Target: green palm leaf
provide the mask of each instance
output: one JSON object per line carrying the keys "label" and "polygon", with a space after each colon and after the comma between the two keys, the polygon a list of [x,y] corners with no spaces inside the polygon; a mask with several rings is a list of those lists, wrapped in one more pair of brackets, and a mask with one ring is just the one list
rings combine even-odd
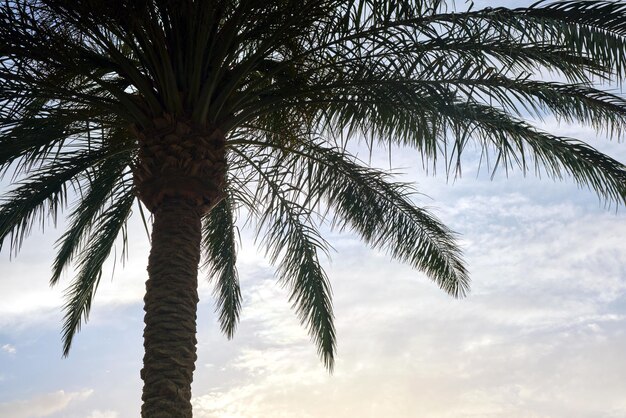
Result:
{"label": "green palm leaf", "polygon": [[6,237],[11,236],[11,246],[12,250],[18,250],[24,239],[29,233],[36,219],[43,223],[49,216],[55,222],[61,209],[67,204],[68,186],[81,187],[77,177],[81,173],[86,170],[93,164],[104,157],[103,153],[98,150],[93,152],[84,152],[75,156],[57,158],[55,162],[47,165],[43,169],[33,172],[31,178],[18,183],[18,187],[8,193],[4,198],[0,207],[0,249]]}
{"label": "green palm leaf", "polygon": [[257,190],[257,203],[265,206],[259,217],[259,234],[263,233],[263,239],[270,261],[278,265],[277,272],[281,282],[290,289],[290,299],[302,323],[308,327],[310,336],[317,346],[320,357],[329,370],[333,369],[336,344],[336,333],[333,322],[333,315],[331,303],[331,286],[318,258],[318,251],[327,252],[327,245],[316,229],[309,224],[311,214],[306,208],[290,198],[290,193],[296,190],[290,185],[281,181],[280,167],[276,166],[277,171],[268,166],[264,167],[242,155],[259,174],[259,186]]}
{"label": "green palm leaf", "polygon": [[[110,205],[94,224],[94,230],[89,238],[90,245],[81,252],[77,260],[78,273],[66,291],[67,300],[64,308],[65,312],[63,328],[63,355],[68,356],[75,333],[80,330],[81,322],[88,320],[92,302],[101,277],[103,264],[107,259],[119,234],[123,229],[129,216],[135,197],[128,188],[115,194]],[[127,245],[128,241],[124,240],[123,245]]]}
{"label": "green palm leaf", "polygon": [[241,304],[241,293],[236,264],[237,254],[237,230],[235,224],[234,208],[231,197],[227,197],[216,206],[204,220],[203,229],[203,244],[206,262],[209,267],[209,278],[215,282],[215,292],[219,314],[219,320],[221,329],[229,339],[233,337],[240,316]]}
{"label": "green palm leaf", "polygon": [[127,167],[127,161],[119,159],[105,161],[96,172],[91,180],[89,189],[69,217],[71,221],[70,226],[57,243],[58,247],[58,253],[53,265],[53,274],[51,280],[52,286],[58,282],[64,269],[69,266],[79,249],[84,247],[87,238],[92,228],[97,224],[97,220],[102,214],[108,200],[117,195],[116,190],[120,189],[120,179],[124,178],[124,172]]}

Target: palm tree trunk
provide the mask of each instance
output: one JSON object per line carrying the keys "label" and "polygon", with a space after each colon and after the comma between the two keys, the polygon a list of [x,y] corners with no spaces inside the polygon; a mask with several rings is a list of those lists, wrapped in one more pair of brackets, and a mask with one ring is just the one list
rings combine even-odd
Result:
{"label": "palm tree trunk", "polygon": [[152,244],[148,267],[149,278],[146,282],[144,344],[145,351],[143,368],[141,374],[144,383],[142,413],[142,418],[192,418],[191,395],[191,386],[196,357],[196,314],[198,299],[197,284],[198,266],[200,258],[201,228],[201,212],[195,204],[182,198],[168,198],[155,210],[152,237]]}

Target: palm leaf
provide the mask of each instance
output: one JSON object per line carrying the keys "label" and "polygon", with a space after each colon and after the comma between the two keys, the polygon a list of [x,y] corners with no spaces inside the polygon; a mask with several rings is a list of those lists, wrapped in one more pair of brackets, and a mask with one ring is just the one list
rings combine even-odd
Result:
{"label": "palm leaf", "polygon": [[229,338],[233,337],[239,318],[241,307],[241,293],[236,265],[237,235],[232,197],[226,197],[203,219],[203,246],[206,262],[209,267],[210,278],[215,284],[215,293],[221,331]]}
{"label": "palm leaf", "polygon": [[60,157],[53,162],[37,172],[32,173],[32,177],[28,180],[20,182],[18,187],[4,195],[0,207],[0,249],[8,235],[11,235],[11,249],[17,251],[20,247],[24,238],[28,236],[34,223],[38,218],[42,225],[46,217],[56,221],[59,211],[63,209],[67,202],[68,187],[71,185],[78,188],[82,187],[76,176],[107,155],[99,150],[90,152],[84,152],[77,155]]}
{"label": "palm leaf", "polygon": [[[127,188],[121,190],[113,196],[109,207],[103,211],[88,239],[89,245],[80,254],[77,263],[78,273],[66,291],[67,300],[64,306],[64,322],[62,331],[63,337],[63,355],[68,356],[74,336],[80,329],[82,320],[87,321],[91,307],[102,273],[102,268],[110,253],[115,242],[125,225],[130,214],[135,197],[131,189]],[[126,238],[122,243],[126,246]]]}
{"label": "palm leaf", "polygon": [[311,210],[322,203],[328,206],[333,223],[342,228],[350,228],[373,247],[385,250],[395,259],[405,262],[424,272],[448,293],[456,297],[463,297],[469,289],[469,277],[461,258],[461,252],[455,243],[455,235],[426,210],[418,207],[409,199],[413,191],[409,185],[391,181],[391,176],[378,170],[365,167],[344,150],[328,148],[314,142],[301,139],[296,148],[285,148],[272,143],[241,140],[248,145],[254,145],[249,152],[260,156],[263,149],[274,148],[279,153],[269,165],[280,169],[281,182],[290,184],[291,200],[300,202]]}
{"label": "palm leaf", "polygon": [[318,353],[328,370],[333,370],[336,347],[336,332],[334,327],[331,300],[331,287],[318,259],[318,251],[327,252],[326,243],[313,226],[309,226],[310,214],[304,207],[289,199],[290,186],[280,182],[280,173],[269,171],[267,166],[263,167],[243,154],[238,153],[252,167],[258,172],[259,184],[257,191],[257,204],[264,206],[259,218],[259,233],[263,232],[263,242],[266,247],[270,261],[278,264],[277,271],[280,281],[290,289],[290,299],[302,324],[307,326],[310,336],[317,346]]}
{"label": "palm leaf", "polygon": [[51,280],[52,285],[57,283],[63,271],[71,262],[74,257],[84,245],[87,237],[97,223],[108,200],[119,193],[118,189],[123,186],[124,173],[127,169],[129,163],[123,159],[111,159],[104,162],[96,171],[90,183],[89,188],[69,217],[70,224],[64,234],[57,242],[58,250],[53,265],[53,272]]}

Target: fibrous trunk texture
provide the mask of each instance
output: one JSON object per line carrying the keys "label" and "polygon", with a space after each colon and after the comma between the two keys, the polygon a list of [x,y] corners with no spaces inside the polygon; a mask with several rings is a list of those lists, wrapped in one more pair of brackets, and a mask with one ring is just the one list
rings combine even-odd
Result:
{"label": "fibrous trunk texture", "polygon": [[149,278],[146,283],[144,346],[145,350],[144,365],[141,374],[144,383],[142,413],[142,418],[192,418],[191,395],[191,386],[196,357],[196,312],[198,300],[197,285],[198,264],[200,259],[201,227],[201,215],[196,205],[186,199],[167,199],[162,202],[154,213],[154,219],[151,249],[148,268]]}
{"label": "fibrous trunk texture", "polygon": [[220,129],[201,126],[183,118],[175,118],[168,115],[162,117],[154,119],[154,128],[136,133],[139,147],[138,159],[133,171],[139,197],[149,210],[153,212],[163,199],[175,197],[192,201],[206,213],[223,198],[226,168],[225,138]]}
{"label": "fibrous trunk texture", "polygon": [[200,260],[201,218],[223,198],[226,171],[225,138],[219,129],[200,126],[187,119],[165,115],[153,120],[154,127],[142,131],[132,128],[137,138],[139,150],[133,170],[134,181],[139,198],[153,214],[154,219],[145,298],[144,365],[141,375],[144,382],[142,418],[192,418],[191,387],[196,357],[196,312],[198,300],[197,287],[198,264]]}

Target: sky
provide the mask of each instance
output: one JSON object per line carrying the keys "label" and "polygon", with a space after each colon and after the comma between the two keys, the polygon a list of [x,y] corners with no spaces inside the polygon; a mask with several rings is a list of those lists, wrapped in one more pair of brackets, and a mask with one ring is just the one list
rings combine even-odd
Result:
{"label": "sky", "polygon": [[[424,194],[415,197],[416,204],[427,207],[458,234],[472,278],[472,291],[466,299],[456,300],[443,293],[427,277],[368,247],[351,234],[327,230],[325,236],[335,249],[324,265],[332,283],[338,340],[338,354],[334,373],[329,375],[317,357],[316,349],[288,303],[287,292],[278,285],[272,267],[255,249],[250,231],[243,230],[238,260],[244,300],[241,322],[233,340],[228,340],[218,332],[211,285],[201,278],[198,320],[198,357],[193,387],[194,418],[302,417],[433,417],[589,418],[626,416],[626,257],[624,208],[607,207],[591,192],[566,181],[557,183],[515,172],[493,178],[477,170],[477,156],[468,155],[462,179],[425,175],[416,151],[394,149],[391,162]],[[130,226],[130,257],[125,266],[107,266],[89,321],[75,339],[69,358],[62,358],[61,335],[63,292],[70,275],[55,289],[48,286],[55,241],[63,230],[47,226],[44,233],[33,233],[18,256],[11,259],[6,251],[0,254],[0,418],[137,418],[140,410],[143,314],[142,303],[149,245],[141,223],[136,218]],[[556,134],[583,139],[621,161],[626,161],[626,144],[599,138],[587,127],[560,124],[549,118],[541,126]],[[372,155],[373,165],[389,167],[386,151]]]}

